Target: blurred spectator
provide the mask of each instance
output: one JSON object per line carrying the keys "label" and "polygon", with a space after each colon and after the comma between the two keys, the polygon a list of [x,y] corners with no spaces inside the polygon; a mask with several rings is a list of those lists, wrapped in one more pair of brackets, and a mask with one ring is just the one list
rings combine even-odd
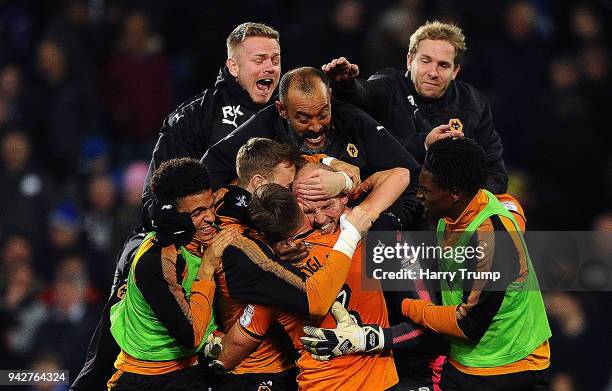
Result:
{"label": "blurred spectator", "polygon": [[[544,299],[552,331],[551,346],[554,351],[554,357],[551,361],[551,391],[601,390],[607,381],[607,376],[593,376],[593,374],[609,374],[610,364],[609,349],[604,355],[605,348],[609,343],[610,330],[601,319],[601,308],[598,308],[591,295],[583,293],[574,293],[560,292],[558,293],[547,293]],[[585,358],[586,352],[591,352],[597,357]]]}
{"label": "blurred spectator", "polygon": [[26,237],[17,233],[10,233],[4,238],[0,252],[0,271],[3,271],[0,275],[0,287],[3,291],[7,289],[8,279],[8,270],[14,269],[14,265],[31,263],[33,258],[34,251],[30,242]]}
{"label": "blurred spectator", "polygon": [[530,91],[542,91],[546,86],[547,61],[549,49],[537,30],[539,19],[537,11],[529,1],[516,0],[509,3],[505,9],[502,38],[490,41],[485,50],[480,52],[483,58],[472,58],[472,62],[485,64],[489,71],[491,83],[489,91],[494,91],[492,105],[496,126],[503,140],[505,161],[509,165],[530,170],[531,162],[527,159],[535,152],[535,143],[527,142],[538,130],[539,123],[534,121],[540,117],[535,94],[527,93],[523,87],[529,86]]}
{"label": "blurred spectator", "polygon": [[97,270],[92,276],[92,284],[99,289],[104,290],[111,284],[113,272],[115,265],[115,254],[118,249],[113,248],[114,229],[117,207],[117,190],[114,180],[107,174],[91,176],[87,186],[86,207],[83,216],[83,229],[87,245],[87,259],[90,270]]}
{"label": "blurred spectator", "polygon": [[[535,184],[540,198],[544,201],[537,213],[541,214],[547,225],[544,229],[558,228],[572,230],[588,230],[593,215],[601,211],[605,206],[605,192],[601,191],[603,187],[604,165],[603,150],[609,146],[593,142],[597,137],[598,127],[592,122],[595,118],[592,111],[592,104],[589,100],[584,86],[581,82],[581,74],[575,60],[568,56],[560,56],[552,59],[549,71],[550,90],[542,95],[540,108],[549,115],[531,136],[534,144],[541,146],[541,151],[533,155],[529,169],[540,180]],[[590,180],[585,182],[579,187],[566,186],[562,195],[558,189],[559,184],[570,178],[579,178],[585,167],[589,167],[591,173]],[[580,211],[573,208],[565,208],[569,199],[579,199],[582,194],[589,194],[590,202],[584,204]],[[566,147],[569,139],[572,144],[572,154],[568,156]],[[557,212],[562,209],[566,211],[562,217]],[[604,140],[608,136],[602,135]]]}
{"label": "blurred spectator", "polygon": [[[397,6],[389,9],[384,12],[375,23],[368,36],[365,42],[365,59],[363,68],[360,71],[362,75],[369,75],[380,69],[387,67],[397,69],[405,69],[407,65],[406,58],[406,54],[408,50],[410,35],[420,26],[422,21],[419,14],[413,11]],[[335,58],[342,53],[336,53],[332,58]]]}
{"label": "blurred spectator", "polygon": [[[308,62],[316,66],[325,63],[330,58],[335,58],[338,54],[339,47],[344,55],[360,64],[363,59],[363,41],[366,31],[365,18],[366,8],[364,3],[359,0],[340,0],[337,4],[328,18],[324,18],[320,27],[315,29],[316,33],[320,39],[317,46],[321,49],[317,52],[318,57],[308,59]],[[329,37],[334,37],[333,41]]]}
{"label": "blurred spectator", "polygon": [[0,354],[0,369],[21,369],[26,368],[26,363],[24,359],[10,348],[8,336],[7,334],[9,330],[17,325],[15,318],[12,313],[0,307],[0,350],[3,354]]}
{"label": "blurred spectator", "polygon": [[2,265],[3,276],[6,280],[2,295],[1,306],[6,310],[12,313],[15,318],[16,322],[15,326],[9,331],[8,336],[9,348],[14,352],[19,354],[25,358],[31,356],[34,345],[34,341],[35,333],[42,322],[45,321],[47,313],[46,308],[40,298],[41,285],[39,281],[37,281],[30,260],[26,261],[13,262],[9,265]]}
{"label": "blurred spectator", "polygon": [[577,49],[580,49],[584,44],[595,43],[603,39],[604,28],[600,17],[595,10],[592,4],[582,3],[574,6],[571,15],[571,30],[574,35],[574,44]]}
{"label": "blurred spectator", "polygon": [[[32,47],[35,30],[35,18],[30,11],[28,2],[16,1],[3,1],[0,10],[0,63],[7,61],[23,61],[27,58]],[[39,3],[40,9],[45,9],[44,4]]]}
{"label": "blurred spectator", "polygon": [[0,111],[0,135],[12,124],[14,125],[22,123],[23,116],[22,95],[22,76],[19,67],[15,64],[8,64],[0,69],[0,101],[2,101]]}
{"label": "blurred spectator", "polygon": [[48,177],[35,167],[31,162],[30,158],[31,150],[30,143],[25,134],[19,131],[10,131],[3,136],[0,144],[1,152],[0,159],[2,163],[0,174],[0,204],[5,206],[0,214],[0,230],[17,230],[26,234],[35,241],[42,241],[45,230],[44,220],[41,222],[41,216],[46,216],[53,198],[53,188]]}
{"label": "blurred spectator", "polygon": [[122,195],[121,202],[115,216],[115,226],[113,230],[113,240],[112,253],[115,254],[120,250],[124,242],[129,235],[138,225],[140,221],[142,202],[141,198],[145,180],[148,170],[148,163],[145,161],[136,161],[129,164],[126,168],[123,174],[122,187]]}
{"label": "blurred spectator", "polygon": [[[589,105],[591,105],[590,113],[603,113],[612,99],[612,79],[610,73],[610,55],[606,50],[605,46],[598,44],[590,44],[582,47],[579,52],[579,64],[583,81],[584,89],[587,95]],[[600,135],[605,138],[601,144],[608,145],[612,139],[607,131]],[[595,115],[594,126],[600,126],[597,116]],[[612,150],[609,146],[608,151]]]}
{"label": "blurred spectator", "polygon": [[[32,370],[41,373],[57,372],[60,370],[64,370],[66,369],[61,367],[59,361],[54,354],[46,354],[41,357],[36,358],[31,365]],[[42,383],[28,388],[28,391],[68,391],[69,388],[68,385],[55,385],[47,383]]]}
{"label": "blurred spectator", "polygon": [[72,70],[76,73],[75,77],[89,89],[96,87],[96,76],[97,68],[104,53],[100,39],[103,32],[94,27],[99,27],[90,22],[89,0],[67,0],[63,8],[56,17],[51,20],[46,35],[57,40],[65,50],[69,63],[73,65]]}
{"label": "blurred spectator", "polygon": [[116,199],[116,188],[114,182],[110,176],[106,175],[98,175],[92,177],[87,187],[87,207],[84,214],[83,223],[83,229],[87,239],[91,243],[91,247],[98,252],[108,255],[111,249],[112,230],[113,224]]}
{"label": "blurred spectator", "polygon": [[609,240],[612,233],[612,211],[608,211],[610,212],[603,213],[597,216],[594,220],[592,228],[593,231],[605,233],[606,234],[598,236],[598,240],[596,243],[596,251],[601,259],[610,259],[612,256],[612,240]]}
{"label": "blurred spectator", "polygon": [[[612,278],[612,272],[609,267],[612,263],[612,209],[611,209],[595,218],[592,228],[596,236],[596,242],[595,246],[597,255],[604,265],[608,266],[607,273],[607,278]],[[604,330],[612,330],[612,292],[608,291],[604,292],[599,292],[591,298],[596,304],[600,315]],[[603,341],[602,351],[607,352],[612,351],[612,338],[608,337]],[[612,373],[609,371],[603,371],[603,378],[607,373],[608,379],[608,386],[604,388],[607,391],[612,391]],[[612,361],[609,355],[605,355],[608,362]],[[595,321],[600,321],[599,316]]]}
{"label": "blurred spectator", "polygon": [[45,263],[41,270],[47,278],[51,277],[54,269],[59,261],[67,255],[83,251],[83,244],[81,236],[81,224],[79,212],[74,204],[69,201],[64,201],[54,208],[50,213],[48,217],[48,222],[49,226],[48,237],[49,244],[47,249]]}
{"label": "blurred spectator", "polygon": [[36,338],[36,347],[39,355],[53,353],[58,359],[60,368],[69,370],[71,374],[76,374],[80,369],[90,337],[97,323],[97,309],[90,299],[89,280],[84,261],[80,255],[72,255],[64,258],[59,262],[55,270],[55,277],[49,294],[50,306],[49,317],[38,330]]}
{"label": "blurred spectator", "polygon": [[173,96],[168,59],[161,49],[160,39],[151,32],[148,18],[142,13],[134,13],[125,18],[117,52],[111,57],[106,67],[105,84],[105,97],[112,116],[114,137],[121,141],[116,153],[122,154],[122,161],[135,158],[148,158],[153,147],[154,137],[158,132],[164,117],[171,111],[173,104]]}
{"label": "blurred spectator", "polygon": [[65,180],[73,177],[76,172],[81,139],[86,135],[98,132],[99,123],[96,112],[98,106],[93,91],[89,90],[80,82],[71,68],[64,50],[56,40],[47,38],[41,42],[38,48],[37,56],[39,75],[35,91],[29,95],[28,126],[36,141],[37,152],[49,163],[49,167],[58,178]]}
{"label": "blurred spectator", "polygon": [[103,137],[93,136],[94,137],[89,137],[84,140],[81,147],[80,172],[82,175],[82,179],[88,178],[95,175],[101,175],[109,171],[111,162],[110,149],[107,141]]}

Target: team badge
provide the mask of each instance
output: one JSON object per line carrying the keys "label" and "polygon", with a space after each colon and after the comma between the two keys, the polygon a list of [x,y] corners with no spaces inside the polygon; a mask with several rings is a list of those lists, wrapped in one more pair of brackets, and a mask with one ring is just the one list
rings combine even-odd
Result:
{"label": "team badge", "polygon": [[248,207],[248,203],[245,195],[238,195],[236,198],[237,201],[236,204],[237,207]]}
{"label": "team badge", "polygon": [[244,310],[242,315],[241,316],[239,321],[241,326],[246,328],[247,327],[251,324],[253,315],[254,315],[254,307],[251,305],[247,305]]}
{"label": "team badge", "polygon": [[124,298],[127,291],[127,284],[123,284],[117,291],[117,299],[118,297],[121,301]]}
{"label": "team badge", "polygon": [[272,388],[271,388],[273,384],[272,381],[262,381],[259,386],[257,390],[258,391],[271,391]]}
{"label": "team badge", "polygon": [[356,158],[359,152],[355,145],[351,143],[350,142],[347,146],[347,151],[350,156],[354,158]]}
{"label": "team badge", "polygon": [[461,121],[457,118],[454,118],[450,119],[448,124],[452,130],[458,131],[462,131],[463,127],[463,125]]}

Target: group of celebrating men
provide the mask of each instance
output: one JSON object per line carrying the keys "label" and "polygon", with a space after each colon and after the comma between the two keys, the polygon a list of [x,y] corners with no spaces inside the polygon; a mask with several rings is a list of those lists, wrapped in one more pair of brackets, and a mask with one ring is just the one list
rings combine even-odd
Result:
{"label": "group of celebrating men", "polygon": [[[508,195],[501,140],[493,125],[491,110],[484,96],[468,84],[455,80],[467,45],[459,27],[434,21],[421,26],[410,38],[406,73],[383,68],[367,80],[358,78],[360,68],[342,56],[319,68],[300,67],[282,74],[279,32],[261,23],[242,23],[227,38],[228,58],[214,86],[182,105],[164,120],[145,184],[142,226],[128,239],[120,255],[112,292],[90,345],[85,366],[72,385],[73,391],[107,388],[111,390],[419,390],[546,390],[550,331],[533,268],[522,237],[526,217],[517,201]],[[490,232],[502,232],[513,244],[514,274],[504,289],[491,291],[483,281],[447,286],[441,292],[407,286],[405,292],[383,292],[380,285],[367,289],[362,282],[365,232],[428,229],[437,218],[440,244],[455,246],[492,240]],[[492,270],[499,255],[491,245],[482,259],[475,260],[479,271]],[[440,269],[453,268],[453,259],[439,259]]]}

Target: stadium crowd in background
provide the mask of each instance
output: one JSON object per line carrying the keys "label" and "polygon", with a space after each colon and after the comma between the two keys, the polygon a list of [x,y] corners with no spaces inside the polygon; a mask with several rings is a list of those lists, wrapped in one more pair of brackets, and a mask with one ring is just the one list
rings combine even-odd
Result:
{"label": "stadium crowd in background", "polygon": [[[612,151],[605,113],[612,94],[611,54],[612,30],[603,22],[612,18],[612,6],[603,0],[583,3],[531,1],[492,2],[475,4],[441,1],[427,2],[415,0],[369,2],[356,0],[289,2],[277,0],[247,2],[238,8],[221,2],[131,2],[129,7],[120,1],[92,2],[81,0],[41,1],[4,1],[0,6],[0,199],[0,344],[5,352],[0,369],[46,366],[70,370],[72,380],[78,373],[114,274],[116,255],[127,236],[139,222],[141,193],[149,160],[163,120],[177,105],[213,85],[220,64],[225,63],[225,39],[229,31],[244,21],[263,21],[280,31],[285,71],[300,65],[318,67],[342,55],[359,65],[363,77],[389,66],[404,72],[410,35],[428,19],[456,22],[466,34],[468,48],[461,62],[461,79],[477,87],[488,99],[503,146],[510,192],[521,201],[528,219],[528,230],[612,230]],[[612,362],[608,355],[587,352],[612,352],[610,295],[579,293],[543,294],[551,326],[553,358],[551,369],[553,390],[603,390],[608,385]],[[603,257],[611,251],[602,244]]]}

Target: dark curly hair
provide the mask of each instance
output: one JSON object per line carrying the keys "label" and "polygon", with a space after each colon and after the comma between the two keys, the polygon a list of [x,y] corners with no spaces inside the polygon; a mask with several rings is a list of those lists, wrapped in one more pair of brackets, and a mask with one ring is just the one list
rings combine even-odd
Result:
{"label": "dark curly hair", "polygon": [[161,164],[159,168],[154,173],[151,182],[151,188],[154,195],[160,200],[175,201],[180,198],[199,193],[211,189],[207,172],[204,166],[198,160],[190,158],[179,158],[169,160]]}
{"label": "dark curly hair", "polygon": [[429,148],[422,168],[432,173],[433,181],[441,188],[445,190],[459,190],[470,196],[475,195],[480,189],[485,188],[488,178],[488,172],[485,152],[474,140],[467,138],[461,138],[455,139],[448,137],[433,143]]}

